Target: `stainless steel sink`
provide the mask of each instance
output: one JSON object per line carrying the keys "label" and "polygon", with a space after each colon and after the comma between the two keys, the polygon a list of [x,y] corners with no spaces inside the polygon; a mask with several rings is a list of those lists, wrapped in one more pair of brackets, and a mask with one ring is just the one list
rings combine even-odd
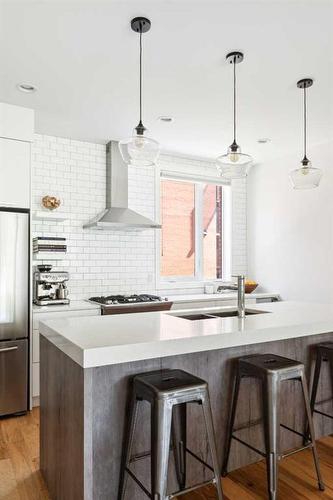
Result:
{"label": "stainless steel sink", "polygon": [[175,315],[180,318],[189,320],[194,321],[208,319],[216,319],[216,317],[212,315],[204,314],[191,314],[177,315],[179,314]]}
{"label": "stainless steel sink", "polygon": [[[173,314],[180,318],[192,321],[221,318],[234,317],[238,316],[238,310],[226,310],[228,311],[223,311],[208,313],[197,313],[177,314]],[[251,315],[264,314],[270,311],[255,310],[251,309],[245,309],[245,316]]]}
{"label": "stainless steel sink", "polygon": [[[234,310],[232,311],[225,311],[213,313],[211,315],[215,317],[237,317],[238,315],[238,311]],[[268,311],[266,311],[246,309],[245,311],[245,315],[254,315],[268,313]]]}

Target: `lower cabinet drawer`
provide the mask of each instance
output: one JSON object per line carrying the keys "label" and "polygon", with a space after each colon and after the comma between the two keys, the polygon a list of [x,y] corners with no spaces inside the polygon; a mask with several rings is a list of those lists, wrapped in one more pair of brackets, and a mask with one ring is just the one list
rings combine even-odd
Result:
{"label": "lower cabinet drawer", "polygon": [[53,311],[41,312],[33,313],[33,329],[35,330],[39,328],[39,321],[45,321],[54,319],[63,318],[89,316],[100,316],[100,309],[83,309],[85,310],[63,311],[57,311],[51,312]]}
{"label": "lower cabinet drawer", "polygon": [[28,407],[28,339],[22,339],[10,341],[0,341],[0,382],[1,386],[0,395],[0,415],[4,416],[27,411]]}

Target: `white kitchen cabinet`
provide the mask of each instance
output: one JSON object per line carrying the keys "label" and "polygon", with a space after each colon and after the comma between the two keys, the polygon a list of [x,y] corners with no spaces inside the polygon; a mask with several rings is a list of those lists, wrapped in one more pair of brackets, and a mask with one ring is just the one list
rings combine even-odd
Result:
{"label": "white kitchen cabinet", "polygon": [[35,363],[39,363],[40,359],[39,355],[40,351],[39,344],[39,331],[38,329],[34,329],[33,331],[32,340],[32,362]]}
{"label": "white kitchen cabinet", "polygon": [[[40,364],[38,363],[32,363],[32,397],[35,398],[39,398],[40,388],[39,372]],[[33,400],[33,406],[39,406],[39,401]]]}
{"label": "white kitchen cabinet", "polygon": [[0,137],[10,139],[19,140],[17,141],[33,142],[34,138],[34,113],[33,109],[23,107],[0,102]]}
{"label": "white kitchen cabinet", "polygon": [[48,312],[40,312],[33,314],[32,350],[32,368],[31,372],[32,378],[32,388],[33,406],[39,405],[40,372],[39,368],[40,366],[40,353],[39,342],[40,338],[39,329],[39,322],[44,321],[62,318],[90,316],[96,316],[100,315],[100,309],[89,309],[85,310],[62,311]]}
{"label": "white kitchen cabinet", "polygon": [[30,171],[31,159],[31,143],[8,139],[0,138],[0,206],[4,206],[26,208],[30,208],[30,179],[31,175]]}

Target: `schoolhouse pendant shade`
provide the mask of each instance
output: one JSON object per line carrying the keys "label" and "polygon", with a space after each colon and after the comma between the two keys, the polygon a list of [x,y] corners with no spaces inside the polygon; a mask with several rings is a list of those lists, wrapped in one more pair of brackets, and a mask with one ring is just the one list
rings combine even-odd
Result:
{"label": "schoolhouse pendant shade", "polygon": [[149,138],[144,135],[137,134],[134,129],[132,136],[126,139],[119,141],[119,148],[123,159],[128,165],[132,165],[144,167],[156,165],[157,160],[159,156],[160,149],[159,148],[159,143],[155,140]]}
{"label": "schoolhouse pendant shade", "polygon": [[253,160],[251,156],[242,152],[240,147],[237,143],[236,136],[236,65],[242,62],[244,58],[244,53],[234,51],[226,55],[226,58],[229,63],[233,65],[233,141],[225,154],[219,156],[216,160],[216,164],[219,174],[223,177],[229,180],[246,177],[249,170],[252,164]]}
{"label": "schoolhouse pendant shade", "polygon": [[300,167],[290,172],[290,177],[293,188],[297,190],[312,189],[319,186],[322,176],[322,170],[313,167],[310,161],[307,157],[307,89],[313,85],[313,80],[310,78],[305,78],[297,82],[297,87],[303,90],[303,116],[304,138],[304,155]]}
{"label": "schoolhouse pendant shade", "polygon": [[299,190],[304,189],[312,189],[318,187],[320,183],[322,176],[322,172],[320,169],[312,167],[310,161],[305,166],[302,160],[302,166],[290,172],[290,176],[292,184],[294,188]]}
{"label": "schoolhouse pendant shade", "polygon": [[142,66],[142,35],[150,30],[151,24],[149,19],[142,17],[137,17],[131,20],[131,26],[132,30],[139,34],[139,124],[134,128],[132,136],[128,138],[119,141],[119,149],[124,162],[130,165],[140,166],[143,167],[155,165],[159,155],[160,149],[159,144],[157,141],[146,136],[147,130],[142,122],[142,116],[143,112],[142,99],[143,75]]}
{"label": "schoolhouse pendant shade", "polygon": [[249,169],[252,163],[252,158],[250,155],[242,153],[240,148],[237,144],[237,148],[232,149],[232,144],[228,149],[227,153],[218,157],[216,160],[217,167],[220,175],[228,180],[246,177]]}

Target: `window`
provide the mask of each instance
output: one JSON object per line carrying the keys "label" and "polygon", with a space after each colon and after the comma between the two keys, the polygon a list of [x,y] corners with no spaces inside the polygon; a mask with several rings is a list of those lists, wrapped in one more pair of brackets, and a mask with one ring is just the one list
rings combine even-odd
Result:
{"label": "window", "polygon": [[199,182],[176,180],[161,178],[160,200],[161,218],[162,225],[160,251],[160,276],[163,281],[180,281],[221,279],[223,275],[223,263],[224,259],[223,242],[223,206],[224,186]]}

